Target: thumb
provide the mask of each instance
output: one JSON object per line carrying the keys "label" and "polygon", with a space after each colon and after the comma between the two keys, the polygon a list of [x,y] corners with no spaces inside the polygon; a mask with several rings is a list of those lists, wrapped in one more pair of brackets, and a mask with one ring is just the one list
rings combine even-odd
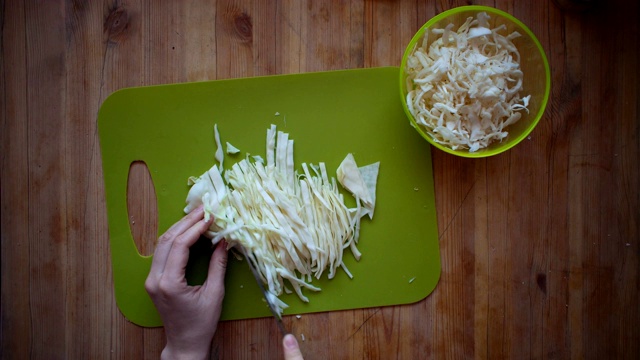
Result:
{"label": "thumb", "polygon": [[284,356],[285,360],[303,360],[303,358],[297,341],[294,335],[290,334],[286,334],[283,339],[282,344],[283,342],[283,346]]}

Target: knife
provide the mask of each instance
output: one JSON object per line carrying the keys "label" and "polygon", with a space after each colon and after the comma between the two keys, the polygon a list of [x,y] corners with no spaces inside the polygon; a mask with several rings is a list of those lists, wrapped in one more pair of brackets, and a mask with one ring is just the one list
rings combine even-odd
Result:
{"label": "knife", "polygon": [[258,286],[262,293],[264,298],[267,303],[270,310],[276,321],[278,327],[283,337],[289,332],[285,328],[283,324],[281,316],[276,310],[274,306],[270,300],[269,294],[266,290],[263,284],[261,276],[256,267],[247,255],[247,250],[243,248],[244,256],[258,285]]}

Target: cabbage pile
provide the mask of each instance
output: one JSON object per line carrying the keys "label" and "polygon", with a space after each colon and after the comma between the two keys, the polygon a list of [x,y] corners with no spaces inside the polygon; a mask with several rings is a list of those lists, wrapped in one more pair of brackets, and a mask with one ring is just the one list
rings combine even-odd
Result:
{"label": "cabbage pile", "polygon": [[[361,217],[373,217],[375,205],[375,190],[380,162],[359,168],[351,154],[347,155],[337,170],[338,182],[354,196],[356,207],[347,208],[335,178],[329,178],[324,162],[317,165],[302,163],[302,172],[298,173],[294,168],[293,151],[293,141],[286,132],[277,131],[273,124],[267,131],[266,142],[266,165],[260,156],[246,157],[225,171],[222,166],[224,158],[217,125],[215,131],[217,164],[200,176],[188,178],[190,187],[184,212],[188,213],[203,203],[206,217],[215,219],[205,235],[211,238],[214,244],[224,238],[230,247],[237,247],[258,270],[268,293],[269,301],[280,314],[288,305],[280,300],[277,296],[294,291],[302,301],[309,302],[302,290],[320,291],[311,282],[314,277],[319,280],[326,270],[328,278],[333,278],[338,268],[342,268],[348,276],[353,277],[343,262],[343,251],[348,247],[358,261],[361,255],[357,247]],[[227,142],[227,153],[238,153],[238,149]]]}

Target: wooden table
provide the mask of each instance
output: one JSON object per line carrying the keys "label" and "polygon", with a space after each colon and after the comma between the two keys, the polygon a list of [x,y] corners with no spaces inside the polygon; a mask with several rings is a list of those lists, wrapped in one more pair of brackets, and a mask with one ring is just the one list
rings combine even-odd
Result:
{"label": "wooden table", "polygon": [[[309,359],[530,358],[638,358],[640,351],[639,258],[640,190],[639,34],[640,8],[636,1],[582,1],[594,4],[582,9],[578,1],[490,0],[472,2],[498,7],[520,18],[540,38],[552,68],[552,93],[545,116],[528,139],[505,154],[482,160],[463,159],[432,151],[443,272],[438,287],[426,300],[410,305],[352,310],[284,318],[287,326],[300,337],[304,333],[303,351]],[[0,1],[0,73],[2,245],[2,314],[0,358],[14,359],[158,358],[165,341],[163,328],[144,329],[125,320],[114,301],[101,161],[96,121],[98,109],[107,95],[124,87],[277,74],[398,65],[406,43],[423,23],[438,13],[468,1],[247,1],[9,1]],[[279,337],[272,319],[221,322],[212,346],[212,358],[281,358]],[[131,218],[142,253],[151,254],[156,238],[151,186],[144,170],[134,166],[131,185],[138,197]]]}

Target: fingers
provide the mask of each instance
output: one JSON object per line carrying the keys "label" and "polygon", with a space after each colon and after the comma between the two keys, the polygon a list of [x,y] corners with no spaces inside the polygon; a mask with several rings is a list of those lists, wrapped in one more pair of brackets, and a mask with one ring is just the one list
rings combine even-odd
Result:
{"label": "fingers", "polygon": [[211,298],[219,298],[220,302],[224,296],[224,281],[228,259],[227,244],[224,239],[217,244],[210,260],[207,279],[204,285],[204,291],[206,291]]}
{"label": "fingers", "polygon": [[162,276],[173,282],[180,282],[185,280],[185,270],[189,256],[189,249],[209,227],[211,221],[206,221],[202,219],[191,226],[182,233],[175,237],[169,253],[166,262]]}
{"label": "fingers", "polygon": [[303,358],[297,341],[295,337],[291,334],[286,334],[283,338],[282,342],[283,346],[284,356],[285,360],[303,360]]}
{"label": "fingers", "polygon": [[204,211],[201,205],[172,226],[159,238],[154,254],[150,272],[150,276],[160,276],[163,272],[172,246],[176,237],[180,235],[195,224],[204,217]]}

